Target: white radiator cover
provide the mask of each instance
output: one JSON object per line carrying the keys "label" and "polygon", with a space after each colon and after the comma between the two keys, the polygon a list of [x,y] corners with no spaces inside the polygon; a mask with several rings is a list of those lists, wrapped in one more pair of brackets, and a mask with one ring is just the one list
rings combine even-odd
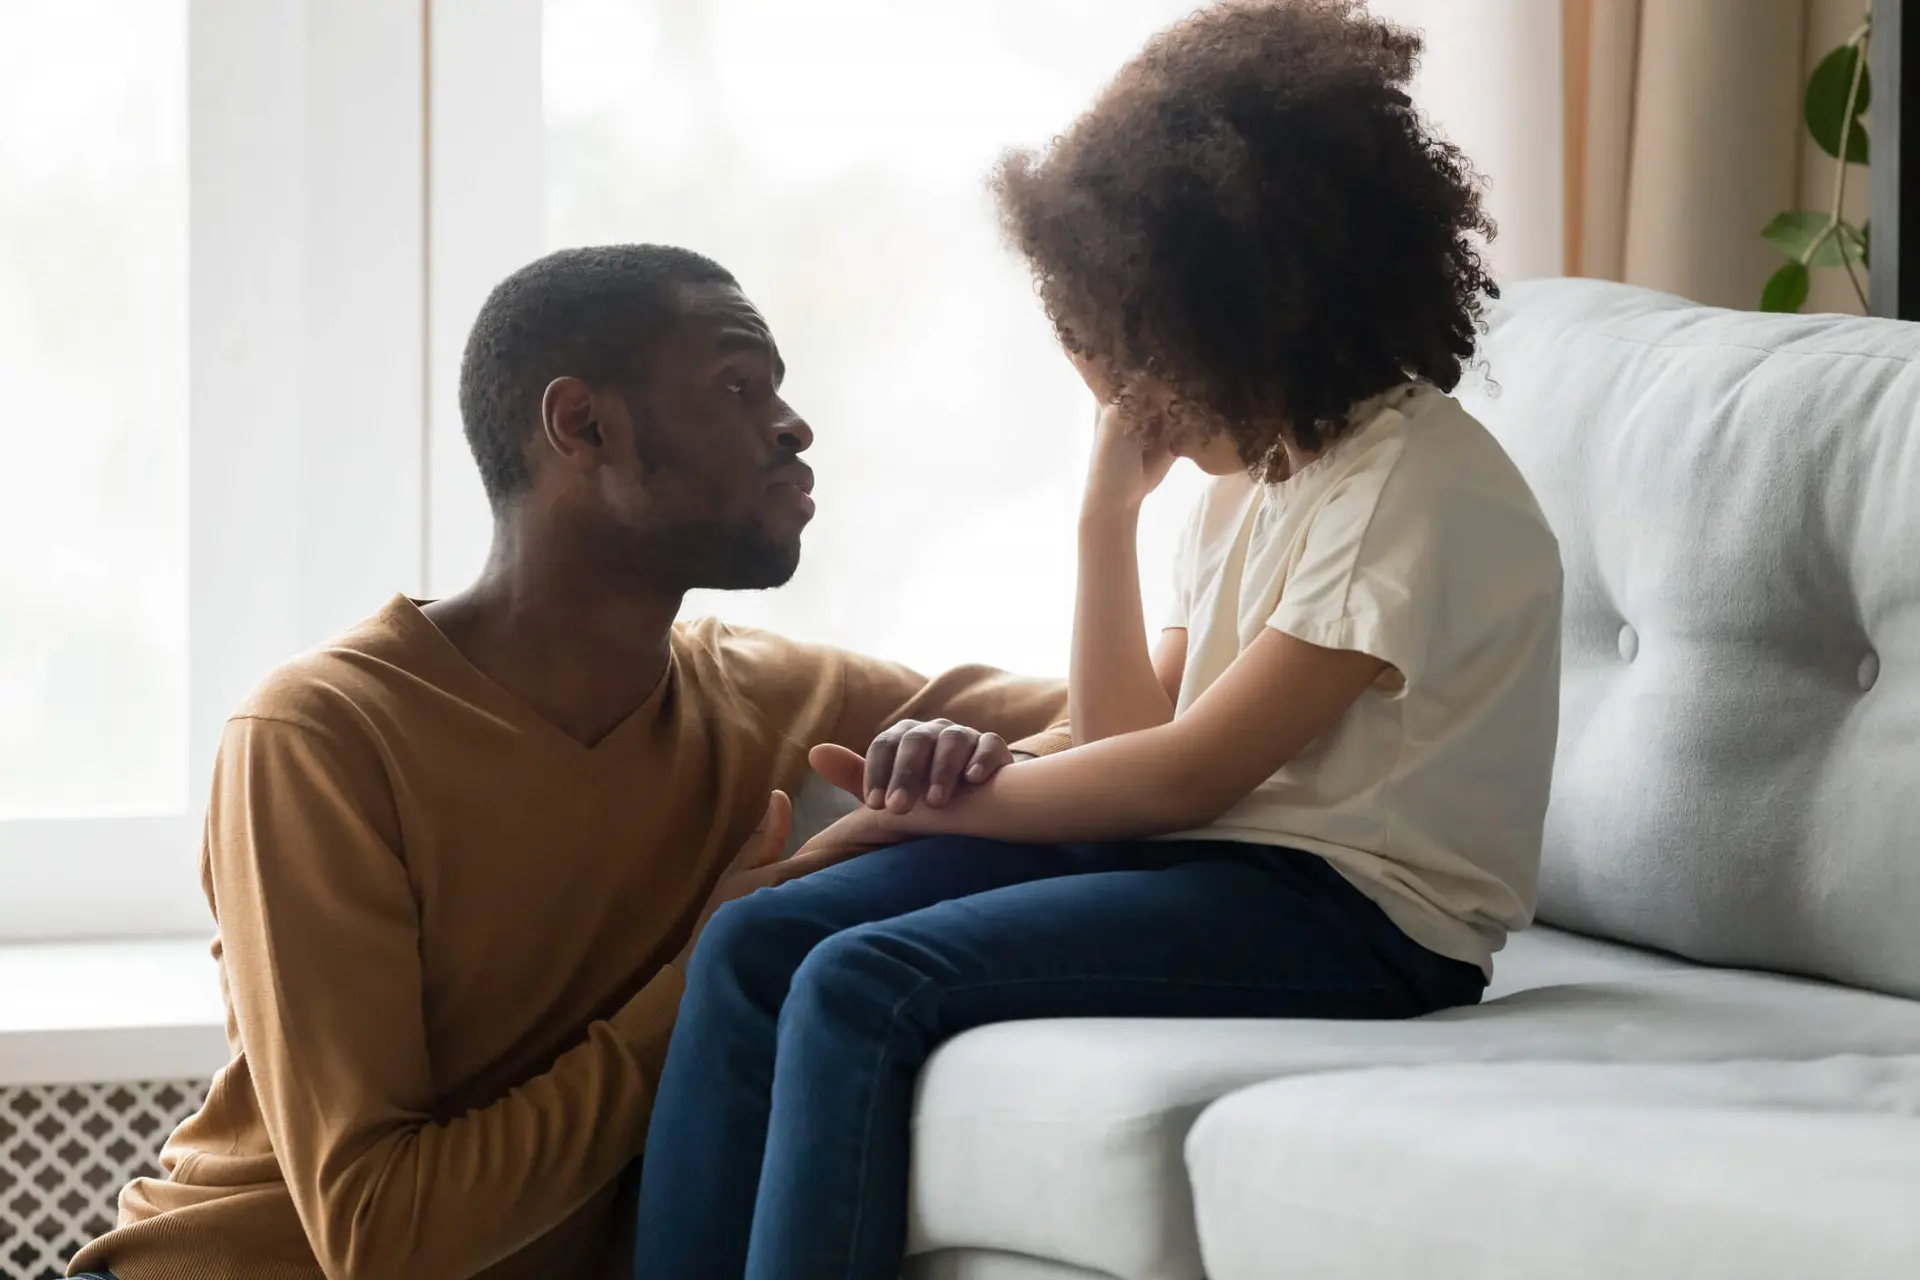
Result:
{"label": "white radiator cover", "polygon": [[159,1150],[170,1132],[203,1102],[207,1085],[202,1080],[147,1081],[0,1087],[0,1276],[7,1280],[39,1280],[64,1275],[67,1262],[80,1247],[115,1223],[118,1192],[132,1178],[156,1173]]}

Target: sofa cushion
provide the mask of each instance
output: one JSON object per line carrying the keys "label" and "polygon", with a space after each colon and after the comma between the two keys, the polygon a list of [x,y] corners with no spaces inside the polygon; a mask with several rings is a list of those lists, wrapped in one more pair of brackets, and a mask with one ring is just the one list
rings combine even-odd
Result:
{"label": "sofa cushion", "polygon": [[1920,738],[1920,557],[1914,551],[1920,477],[1920,326],[1865,318],[1775,316],[1708,309],[1646,291],[1594,281],[1544,281],[1513,286],[1482,347],[1487,373],[1464,384],[1461,397],[1500,439],[1529,480],[1560,540],[1566,573],[1561,731],[1546,832],[1539,912],[1542,921],[1718,964],[1782,969],[1920,997],[1920,787],[1914,787],[1913,743]]}
{"label": "sofa cushion", "polygon": [[1435,1280],[1708,1280],[1803,1280],[1807,1277],[1883,1280],[1920,1275],[1920,1056],[1895,1059],[1665,1066],[1517,1065],[1425,1068],[1341,1074],[1260,1086],[1225,1099],[1200,1118],[1188,1145],[1206,1273],[1214,1280],[1267,1280],[1282,1274],[1330,1279],[1417,1275]]}
{"label": "sofa cushion", "polygon": [[1065,1264],[1020,1255],[988,1250],[959,1249],[912,1256],[904,1267],[902,1280],[1114,1280],[1108,1275]]}
{"label": "sofa cushion", "polygon": [[915,1120],[911,1197],[913,1250],[992,1250],[1069,1264],[1127,1280],[1197,1280],[1202,1271],[1181,1147],[1194,1118],[1215,1099],[1263,1080],[1388,1065],[1460,1062],[1703,1062],[1748,1057],[1811,1058],[1840,1053],[1920,1053],[1920,1003],[1775,975],[1712,970],[1546,930],[1518,934],[1497,961],[1493,998],[1479,1007],[1409,1022],[1059,1020],[995,1025],[961,1035],[938,1051],[923,1072]]}

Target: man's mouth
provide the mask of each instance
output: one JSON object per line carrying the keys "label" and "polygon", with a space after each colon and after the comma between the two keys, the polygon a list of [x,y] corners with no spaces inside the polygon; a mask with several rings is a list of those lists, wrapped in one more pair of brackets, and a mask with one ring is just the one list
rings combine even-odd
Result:
{"label": "man's mouth", "polygon": [[815,503],[811,495],[814,485],[814,477],[811,469],[802,464],[783,469],[768,486],[770,493],[789,498],[808,518],[815,512]]}
{"label": "man's mouth", "polygon": [[798,489],[801,493],[810,495],[814,487],[814,475],[810,467],[802,463],[793,463],[781,468],[770,483],[770,487],[788,485]]}
{"label": "man's mouth", "polygon": [[804,493],[812,493],[814,489],[814,473],[809,465],[782,473],[774,479],[774,486],[792,486]]}

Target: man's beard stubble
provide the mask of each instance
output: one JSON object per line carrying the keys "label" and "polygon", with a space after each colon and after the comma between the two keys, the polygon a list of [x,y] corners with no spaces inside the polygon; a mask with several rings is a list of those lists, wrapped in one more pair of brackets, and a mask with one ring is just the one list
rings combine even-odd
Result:
{"label": "man's beard stubble", "polygon": [[[679,593],[695,590],[767,590],[785,585],[797,571],[801,551],[798,532],[784,544],[750,521],[735,528],[714,518],[643,531],[626,531],[625,566],[638,578]],[[628,395],[629,409],[635,416],[634,452],[643,466],[656,473],[671,472],[679,460],[666,451],[651,426],[653,418],[642,396]],[[716,507],[724,500],[717,492],[710,497]]]}
{"label": "man's beard stubble", "polygon": [[785,585],[797,572],[801,549],[798,535],[782,543],[758,527],[731,527],[715,522],[705,522],[630,536],[620,555],[626,572],[652,586],[681,593],[693,590],[767,590]]}

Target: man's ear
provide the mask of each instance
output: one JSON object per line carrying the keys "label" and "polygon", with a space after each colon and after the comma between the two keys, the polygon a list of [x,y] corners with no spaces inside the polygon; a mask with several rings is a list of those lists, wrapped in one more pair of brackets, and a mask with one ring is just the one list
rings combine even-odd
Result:
{"label": "man's ear", "polygon": [[542,432],[547,445],[569,466],[585,471],[598,465],[605,445],[605,434],[596,415],[595,398],[587,384],[578,377],[564,376],[550,381],[543,394],[541,408]]}

